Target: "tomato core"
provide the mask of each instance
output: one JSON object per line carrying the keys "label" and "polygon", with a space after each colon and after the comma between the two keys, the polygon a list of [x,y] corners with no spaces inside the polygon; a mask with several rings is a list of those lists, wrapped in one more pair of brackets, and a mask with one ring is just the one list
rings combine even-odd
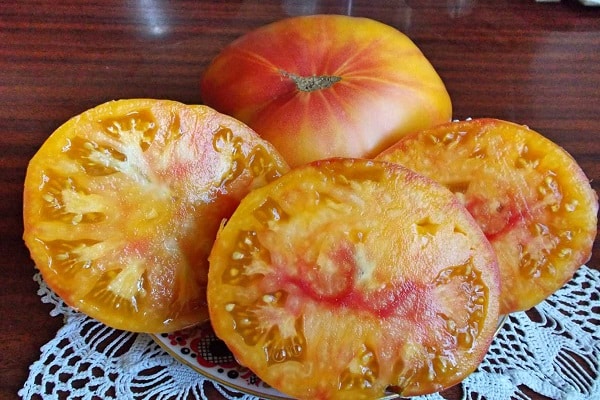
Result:
{"label": "tomato core", "polygon": [[501,204],[494,207],[485,199],[475,197],[465,204],[466,208],[475,218],[479,223],[486,237],[491,241],[497,240],[504,235],[516,229],[521,225],[526,223],[534,218],[530,214],[526,207],[519,209],[515,203],[514,199],[509,199],[505,204]]}
{"label": "tomato core", "polygon": [[325,75],[321,76],[309,76],[305,77],[301,76],[282,70],[280,70],[281,75],[292,80],[296,86],[298,90],[305,92],[310,92],[319,90],[326,89],[332,86],[336,83],[342,80],[342,78],[338,76],[329,76]]}

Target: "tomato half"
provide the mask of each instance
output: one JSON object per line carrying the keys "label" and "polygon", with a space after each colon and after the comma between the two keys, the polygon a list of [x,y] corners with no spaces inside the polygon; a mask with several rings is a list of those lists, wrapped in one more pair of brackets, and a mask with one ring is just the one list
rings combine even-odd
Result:
{"label": "tomato half", "polygon": [[250,193],[219,232],[210,256],[208,298],[211,320],[216,334],[226,343],[237,359],[270,385],[295,398],[312,399],[363,399],[380,397],[387,388],[408,396],[437,391],[459,382],[478,365],[488,348],[498,322],[498,276],[496,255],[476,223],[451,192],[428,179],[396,164],[354,159],[330,159],[299,167],[271,183]]}
{"label": "tomato half", "polygon": [[529,309],[542,301],[572,278],[575,271],[590,258],[597,227],[598,199],[584,173],[573,158],[563,149],[540,134],[524,126],[495,119],[476,119],[446,124],[405,137],[380,155],[376,159],[397,162],[439,181],[455,193],[478,222],[498,254],[502,282],[501,313],[507,313]]}
{"label": "tomato half", "polygon": [[242,123],[204,106],[188,106],[172,101],[144,99],[130,99],[105,103],[69,120],[53,133],[30,161],[25,180],[24,199],[24,239],[36,264],[48,285],[68,304],[112,327],[131,331],[154,332],[172,331],[208,319],[205,295],[209,252],[222,219],[229,216],[247,192],[272,180],[287,170],[286,164],[273,148]]}
{"label": "tomato half", "polygon": [[451,101],[443,82],[426,57],[408,37],[391,26],[370,19],[338,15],[312,15],[285,19],[257,29],[238,39],[222,50],[206,70],[201,80],[201,93],[204,103],[244,122],[273,144],[292,166],[329,157],[367,157],[375,155],[409,132],[425,128],[451,120]]}

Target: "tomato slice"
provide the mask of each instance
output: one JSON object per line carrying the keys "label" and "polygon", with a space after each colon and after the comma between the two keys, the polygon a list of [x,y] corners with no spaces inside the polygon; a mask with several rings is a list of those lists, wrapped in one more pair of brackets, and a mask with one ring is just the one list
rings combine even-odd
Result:
{"label": "tomato slice", "polygon": [[498,322],[498,273],[495,253],[472,218],[451,192],[430,180],[396,164],[356,159],[329,159],[295,168],[284,176],[248,195],[218,234],[210,258],[208,297],[210,316],[215,332],[229,347],[238,360],[275,388],[295,398],[318,399],[377,398],[388,388],[404,395],[414,395],[437,391],[459,382],[479,364],[491,341]]}
{"label": "tomato slice", "polygon": [[24,239],[36,264],[48,285],[70,305],[112,327],[131,331],[154,332],[172,331],[208,319],[205,295],[209,252],[222,219],[228,217],[247,192],[272,180],[287,170],[286,164],[273,148],[242,123],[204,106],[187,106],[177,102],[146,99],[128,99],[102,104],[66,122],[51,135],[31,160],[26,174],[24,194]]}
{"label": "tomato slice", "polygon": [[598,200],[584,173],[573,158],[563,149],[540,134],[524,126],[496,119],[475,119],[446,124],[408,136],[378,156],[377,159],[396,162],[437,180],[454,192],[478,222],[498,254],[502,283],[501,314],[532,308],[570,280],[575,271],[590,258],[597,227]]}

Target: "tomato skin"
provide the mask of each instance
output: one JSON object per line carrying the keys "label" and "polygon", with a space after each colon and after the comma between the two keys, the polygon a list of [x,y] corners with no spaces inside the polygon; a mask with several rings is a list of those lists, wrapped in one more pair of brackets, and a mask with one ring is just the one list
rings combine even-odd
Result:
{"label": "tomato skin", "polygon": [[502,282],[501,313],[505,314],[528,309],[538,304],[565,284],[579,267],[589,260],[597,230],[598,199],[582,169],[566,151],[537,132],[516,123],[490,118],[481,118],[444,124],[406,136],[375,158],[383,161],[397,162],[442,183],[457,195],[478,223],[498,254]]}
{"label": "tomato skin", "polygon": [[293,398],[317,399],[378,398],[387,388],[407,396],[434,392],[458,383],[480,363],[491,341],[498,322],[498,273],[496,255],[472,218],[449,191],[432,181],[398,165],[365,160],[336,158],[318,161],[295,168],[275,181],[248,194],[219,233],[210,255],[208,297],[211,322],[216,333],[228,346],[239,361],[272,386]]}
{"label": "tomato skin", "polygon": [[288,167],[272,146],[240,122],[204,106],[189,106],[174,101],[147,99],[126,99],[102,104],[69,120],[52,133],[29,162],[23,196],[24,240],[37,267],[48,285],[69,305],[114,328],[131,331],[156,333],[180,329],[207,319],[206,294],[208,255],[222,219],[228,217],[249,190],[262,185],[287,171]]}
{"label": "tomato skin", "polygon": [[[444,85],[434,68],[410,39],[392,27],[370,19],[336,15],[317,15],[290,18],[259,28],[238,39],[222,50],[205,72],[201,80],[201,95],[205,103],[246,123],[275,146],[291,166],[334,156],[353,157],[367,157],[375,155],[407,133],[451,120],[451,101]],[[291,76],[308,77],[338,77],[339,81],[324,89],[305,91],[299,89]]]}

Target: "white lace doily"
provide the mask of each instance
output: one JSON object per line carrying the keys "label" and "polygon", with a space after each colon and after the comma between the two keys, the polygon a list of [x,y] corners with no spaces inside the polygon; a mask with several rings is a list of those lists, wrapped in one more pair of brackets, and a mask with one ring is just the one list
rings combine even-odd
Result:
{"label": "white lace doily", "polygon": [[[600,272],[582,265],[571,281],[556,293],[529,313],[520,312],[510,315],[497,336],[481,366],[462,383],[463,399],[482,400],[529,399],[532,392],[554,399],[569,400],[600,399]],[[227,399],[257,400],[254,396],[242,394],[207,379],[169,355],[147,335],[117,331],[68,308],[46,285],[37,273],[34,278],[40,285],[39,293],[43,302],[53,304],[52,316],[63,316],[65,324],[58,332],[55,338],[42,347],[40,359],[31,365],[29,377],[18,394],[24,399],[195,399],[207,399],[206,385],[212,385]],[[418,397],[428,400],[442,400],[441,394]]]}

